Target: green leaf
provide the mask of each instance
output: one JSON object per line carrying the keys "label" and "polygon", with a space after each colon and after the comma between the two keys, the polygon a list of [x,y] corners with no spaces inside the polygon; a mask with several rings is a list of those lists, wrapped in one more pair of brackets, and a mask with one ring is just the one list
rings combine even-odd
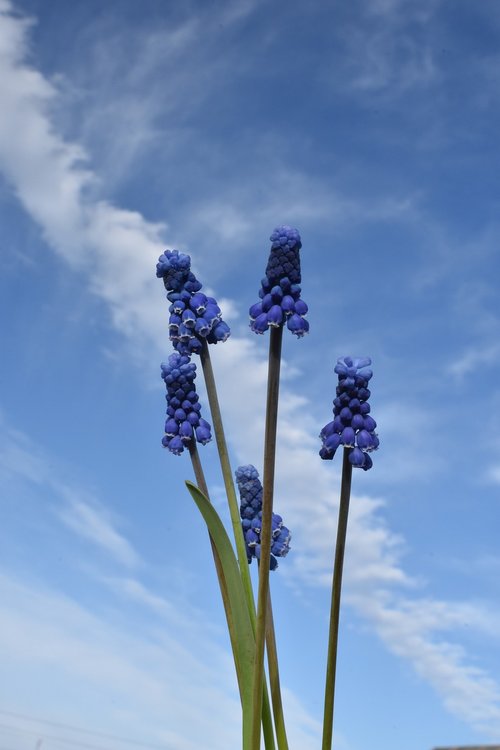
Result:
{"label": "green leaf", "polygon": [[192,483],[186,480],[186,485],[205,521],[210,535],[217,550],[225,579],[235,636],[237,659],[236,667],[238,671],[243,713],[243,749],[247,748],[250,738],[250,734],[252,711],[252,686],[255,657],[255,640],[238,564],[229,538],[222,522],[216,511],[204,494]]}

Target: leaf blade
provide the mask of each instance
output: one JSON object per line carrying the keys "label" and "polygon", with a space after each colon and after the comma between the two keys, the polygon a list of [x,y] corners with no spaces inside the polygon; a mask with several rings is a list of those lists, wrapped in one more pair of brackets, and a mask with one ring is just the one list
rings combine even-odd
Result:
{"label": "leaf blade", "polygon": [[238,656],[236,667],[239,672],[243,713],[243,732],[244,748],[248,746],[252,712],[252,691],[253,673],[255,658],[255,640],[238,564],[229,538],[220,517],[206,496],[191,481],[186,481],[186,486],[197,506],[208,528],[209,533],[217,550],[225,578],[229,603],[233,621],[236,641],[236,648]]}

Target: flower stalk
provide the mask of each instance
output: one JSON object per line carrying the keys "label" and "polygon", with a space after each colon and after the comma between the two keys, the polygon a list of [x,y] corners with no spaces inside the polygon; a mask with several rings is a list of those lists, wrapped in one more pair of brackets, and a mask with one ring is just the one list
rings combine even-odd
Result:
{"label": "flower stalk", "polygon": [[370,368],[371,361],[369,357],[354,358],[349,356],[338,359],[334,370],[338,377],[336,396],[333,402],[334,419],[322,428],[320,435],[323,444],[319,454],[323,460],[332,460],[338,448],[343,447],[343,462],[338,524],[333,573],[325,693],[322,750],[330,750],[332,742],[335,686],[342,577],[353,466],[368,471],[374,466],[370,454],[378,448],[379,440],[375,431],[376,423],[370,413],[371,409],[369,402],[371,393],[368,386],[373,374]]}
{"label": "flower stalk", "polygon": [[259,566],[259,580],[257,604],[256,647],[253,686],[253,710],[251,750],[260,750],[260,720],[264,680],[264,658],[269,592],[269,566],[267,562],[271,556],[272,515],[274,484],[279,386],[283,327],[272,326],[270,332],[267,397],[263,467],[262,528],[261,535],[261,559],[264,563]]}
{"label": "flower stalk", "polygon": [[341,590],[344,558],[351,487],[352,471],[352,465],[349,459],[351,448],[344,448],[338,524],[333,573],[327,663],[325,690],[322,750],[330,750],[332,745],[335,686],[339,627]]}
{"label": "flower stalk", "polygon": [[284,715],[281,694],[277,648],[273,616],[270,592],[268,598],[268,607],[266,621],[266,643],[268,662],[271,697],[277,742],[279,750],[288,750],[288,743],[284,719]]}
{"label": "flower stalk", "polygon": [[203,340],[200,356],[205,382],[214,431],[228,503],[230,515],[236,547],[238,562],[240,567],[243,583],[250,609],[254,609],[253,591],[248,566],[245,543],[242,530],[238,503],[236,495],[222,419],[214,374],[207,342]]}
{"label": "flower stalk", "polygon": [[[241,500],[240,511],[249,565],[255,557],[259,566],[261,561],[262,503],[263,488],[257,470],[252,464],[239,466],[235,474]],[[266,630],[266,639],[273,714],[279,750],[287,750],[288,746],[284,724],[283,710],[281,696],[276,643],[270,596]],[[273,512],[272,517],[272,545],[269,565],[272,572],[278,567],[278,558],[283,558],[289,553],[291,535],[289,529],[283,525],[283,518]]]}

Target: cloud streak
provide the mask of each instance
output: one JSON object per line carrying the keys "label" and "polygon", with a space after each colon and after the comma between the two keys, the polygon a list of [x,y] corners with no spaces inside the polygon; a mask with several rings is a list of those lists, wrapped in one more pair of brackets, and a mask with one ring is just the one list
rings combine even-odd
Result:
{"label": "cloud streak", "polygon": [[[17,680],[21,680],[28,669],[50,667],[56,692],[58,681],[66,674],[80,698],[102,721],[107,730],[122,735],[130,731],[129,737],[156,742],[188,750],[203,746],[203,738],[208,730],[219,748],[237,747],[239,735],[237,698],[234,694],[230,661],[226,654],[207,640],[202,630],[196,635],[204,644],[202,662],[177,641],[164,634],[155,636],[151,631],[140,634],[128,633],[60,595],[40,587],[30,588],[2,574],[0,580],[2,599],[1,649],[6,679],[13,669],[17,669]],[[61,715],[73,713],[70,704],[62,694],[57,697]],[[197,706],[198,722],[189,720],[193,705]],[[98,703],[111,707],[104,712]]]}
{"label": "cloud streak", "polygon": [[141,558],[131,544],[116,528],[106,509],[93,498],[83,493],[60,478],[56,462],[51,461],[39,451],[29,438],[18,431],[12,430],[3,419],[3,435],[0,435],[0,472],[7,481],[9,477],[16,477],[48,490],[59,501],[50,505],[58,519],[68,528],[84,540],[94,545],[119,564],[132,569],[139,567],[142,563]]}
{"label": "cloud streak", "polygon": [[432,686],[450,712],[458,716],[465,716],[470,723],[494,739],[500,730],[500,688],[497,682],[483,669],[469,663],[465,650],[455,643],[436,637],[439,632],[453,629],[457,626],[477,628],[480,633],[498,638],[500,631],[496,624],[499,619],[491,620],[492,613],[463,603],[438,602],[433,600],[384,602],[384,596],[353,598],[355,607],[368,618],[389,650],[412,664],[417,674]]}
{"label": "cloud streak", "polygon": [[66,497],[68,503],[59,509],[57,513],[61,521],[69,528],[85,540],[89,541],[104,551],[120,564],[130,568],[137,568],[141,563],[141,559],[127,539],[115,529],[103,508],[99,508],[75,496],[73,491],[64,488],[63,493]]}

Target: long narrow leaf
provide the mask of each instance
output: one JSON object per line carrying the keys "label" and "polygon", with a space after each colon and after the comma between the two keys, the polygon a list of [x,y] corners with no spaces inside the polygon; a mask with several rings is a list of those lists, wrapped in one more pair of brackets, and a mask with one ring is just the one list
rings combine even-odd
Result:
{"label": "long narrow leaf", "polygon": [[237,643],[238,665],[240,672],[240,683],[243,714],[243,744],[244,750],[249,747],[252,711],[252,686],[255,657],[255,639],[251,623],[244,591],[236,558],[229,538],[222,522],[216,511],[204,494],[192,483],[186,480],[186,485],[205,521],[212,539],[216,547],[224,574]]}

